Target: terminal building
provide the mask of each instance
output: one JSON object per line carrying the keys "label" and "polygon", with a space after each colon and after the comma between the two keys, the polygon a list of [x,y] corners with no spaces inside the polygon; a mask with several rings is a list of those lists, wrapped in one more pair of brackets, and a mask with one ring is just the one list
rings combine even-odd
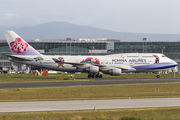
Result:
{"label": "terminal building", "polygon": [[[106,55],[110,54],[127,53],[162,53],[166,55],[168,57],[174,60],[179,64],[180,62],[180,42],[147,42],[143,40],[142,42],[131,42],[119,40],[107,39],[103,38],[99,39],[84,39],[82,38],[76,41],[69,38],[70,39],[64,40],[59,40],[53,41],[54,40],[44,41],[35,40],[27,41],[30,45],[42,54],[49,55]],[[13,68],[16,71],[20,71],[26,68],[26,65],[24,65],[17,63],[13,63],[8,60],[6,56],[6,55],[11,54],[11,52],[7,43],[6,40],[0,40],[0,72],[4,71],[8,71]]]}

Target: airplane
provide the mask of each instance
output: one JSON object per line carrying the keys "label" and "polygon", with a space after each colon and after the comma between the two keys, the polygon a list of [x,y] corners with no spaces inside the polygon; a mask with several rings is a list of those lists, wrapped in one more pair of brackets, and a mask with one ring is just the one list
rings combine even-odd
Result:
{"label": "airplane", "polygon": [[[102,73],[113,75],[121,75],[121,73],[125,73],[134,72],[136,73],[141,72],[157,72],[166,70],[177,66],[177,63],[163,54],[157,53],[130,53],[116,54],[101,56],[81,56],[53,55],[45,55],[41,54],[37,51],[13,31],[3,31],[6,39],[10,48],[12,55],[7,55],[9,61],[30,65],[35,66],[42,68],[66,72],[84,72],[89,73],[87,78],[103,78]],[[160,78],[160,75],[158,73],[157,78]]]}

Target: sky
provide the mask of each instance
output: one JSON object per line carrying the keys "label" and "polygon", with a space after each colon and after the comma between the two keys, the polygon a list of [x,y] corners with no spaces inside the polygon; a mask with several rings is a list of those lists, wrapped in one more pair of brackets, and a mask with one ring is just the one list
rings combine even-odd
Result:
{"label": "sky", "polygon": [[180,33],[180,13],[179,15],[180,9],[180,0],[0,0],[0,26],[15,26],[19,27],[28,26],[33,26],[49,22],[58,21],[71,23],[77,25],[88,26],[110,30],[120,32],[150,33],[171,34],[176,34]]}

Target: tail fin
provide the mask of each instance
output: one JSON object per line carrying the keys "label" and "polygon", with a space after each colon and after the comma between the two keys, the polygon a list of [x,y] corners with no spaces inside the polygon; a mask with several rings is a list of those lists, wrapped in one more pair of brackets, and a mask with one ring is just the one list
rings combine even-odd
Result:
{"label": "tail fin", "polygon": [[13,31],[3,31],[6,39],[13,55],[40,55],[40,53],[38,52],[25,41]]}

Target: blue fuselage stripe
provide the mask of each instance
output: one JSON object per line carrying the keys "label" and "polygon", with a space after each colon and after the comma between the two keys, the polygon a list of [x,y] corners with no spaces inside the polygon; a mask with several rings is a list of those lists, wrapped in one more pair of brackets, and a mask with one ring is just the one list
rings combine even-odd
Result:
{"label": "blue fuselage stripe", "polygon": [[171,67],[176,67],[177,65],[177,63],[175,62],[167,62],[165,63],[151,64],[150,65],[136,66],[132,68],[136,69],[137,73],[139,71],[144,71],[142,70],[149,71],[147,70],[152,71],[155,70],[153,71],[164,69],[173,68]]}

